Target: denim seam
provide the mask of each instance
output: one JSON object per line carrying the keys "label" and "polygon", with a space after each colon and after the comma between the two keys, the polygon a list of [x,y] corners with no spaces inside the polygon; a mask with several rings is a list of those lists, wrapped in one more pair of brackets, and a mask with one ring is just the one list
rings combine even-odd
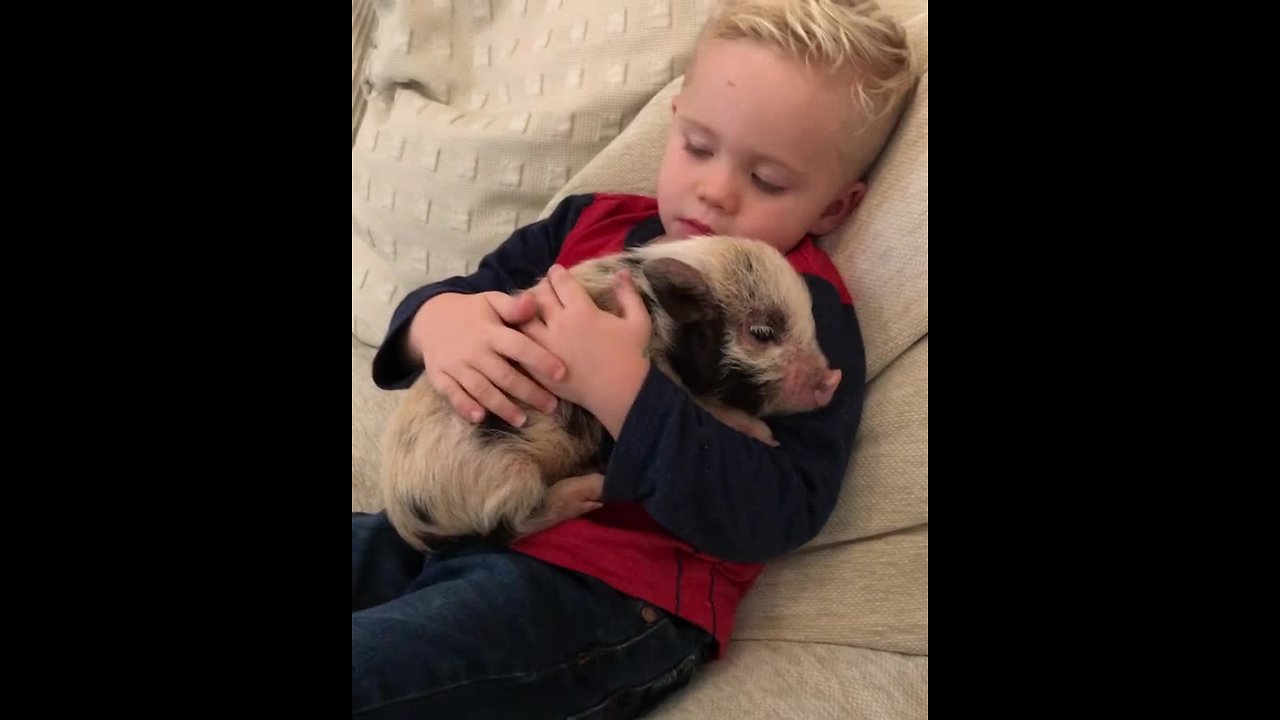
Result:
{"label": "denim seam", "polygon": [[636,692],[653,686],[663,679],[676,673],[683,667],[692,662],[696,662],[697,651],[682,658],[669,668],[643,683],[617,689],[598,704],[571,716],[571,720],[575,718],[583,718],[597,712],[609,704],[618,694],[626,692]]}
{"label": "denim seam", "polygon": [[[362,709],[351,714],[356,716],[396,704],[420,699],[477,683],[545,675],[557,672],[579,663],[579,658],[576,656],[560,664],[537,671],[514,673],[466,680],[443,687],[382,702]],[[622,650],[648,636],[669,622],[669,617],[664,616],[661,620],[647,627],[643,632],[616,645],[605,647],[591,654],[597,656]]]}

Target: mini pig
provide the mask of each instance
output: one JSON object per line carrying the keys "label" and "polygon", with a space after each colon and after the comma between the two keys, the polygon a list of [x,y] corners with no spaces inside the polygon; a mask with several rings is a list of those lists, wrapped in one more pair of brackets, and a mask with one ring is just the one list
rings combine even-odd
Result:
{"label": "mini pig", "polygon": [[[580,263],[569,270],[601,309],[619,314],[612,283],[619,270],[628,270],[653,322],[648,355],[655,367],[689,392],[696,402],[720,421],[766,444],[777,445],[762,417],[819,409],[831,401],[842,375],[830,367],[817,342],[808,287],[778,250],[757,241],[727,236],[702,236],[679,240],[655,241],[647,246]],[[563,401],[549,414],[521,403],[527,422],[517,429],[491,414],[482,424],[468,423],[422,375],[408,391],[390,421],[383,443],[383,496],[390,521],[404,540],[419,550],[430,550],[468,538],[489,537],[505,542],[556,523],[558,502],[592,473],[605,431],[599,422],[583,408]]]}

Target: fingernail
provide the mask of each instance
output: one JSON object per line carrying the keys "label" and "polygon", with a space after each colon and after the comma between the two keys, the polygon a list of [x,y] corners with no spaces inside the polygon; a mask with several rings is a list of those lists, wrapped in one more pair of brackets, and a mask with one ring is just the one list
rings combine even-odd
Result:
{"label": "fingernail", "polygon": [[519,414],[516,418],[515,427],[522,427],[525,423],[527,419],[525,415]]}
{"label": "fingernail", "polygon": [[477,423],[482,421],[484,414],[482,411],[473,411],[470,415],[472,421]]}
{"label": "fingernail", "polygon": [[562,367],[557,368],[552,378],[558,382],[563,380],[567,373],[567,369],[562,366]]}
{"label": "fingernail", "polygon": [[547,403],[544,408],[544,412],[550,413],[555,411],[557,406],[557,402],[554,398]]}

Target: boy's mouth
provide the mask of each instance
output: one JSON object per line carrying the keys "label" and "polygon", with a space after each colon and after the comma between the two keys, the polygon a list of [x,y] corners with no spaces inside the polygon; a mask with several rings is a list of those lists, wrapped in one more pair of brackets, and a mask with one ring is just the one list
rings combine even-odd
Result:
{"label": "boy's mouth", "polygon": [[678,220],[691,234],[700,235],[715,235],[714,231],[709,227],[697,221],[683,218]]}

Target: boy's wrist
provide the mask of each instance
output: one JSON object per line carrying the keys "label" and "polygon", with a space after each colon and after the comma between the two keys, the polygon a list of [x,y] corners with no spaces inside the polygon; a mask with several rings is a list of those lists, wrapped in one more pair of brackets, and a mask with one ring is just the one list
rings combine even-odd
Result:
{"label": "boy's wrist", "polygon": [[636,356],[618,364],[612,373],[600,373],[599,377],[604,381],[589,403],[584,403],[584,407],[600,421],[610,435],[616,440],[627,417],[650,371],[650,361],[642,356]]}
{"label": "boy's wrist", "polygon": [[437,309],[451,301],[441,299],[457,293],[445,292],[431,297],[420,305],[411,318],[405,335],[404,352],[410,363],[418,365],[424,365],[424,349],[421,345],[422,339],[426,334],[425,327],[429,326],[431,322],[430,316]]}

